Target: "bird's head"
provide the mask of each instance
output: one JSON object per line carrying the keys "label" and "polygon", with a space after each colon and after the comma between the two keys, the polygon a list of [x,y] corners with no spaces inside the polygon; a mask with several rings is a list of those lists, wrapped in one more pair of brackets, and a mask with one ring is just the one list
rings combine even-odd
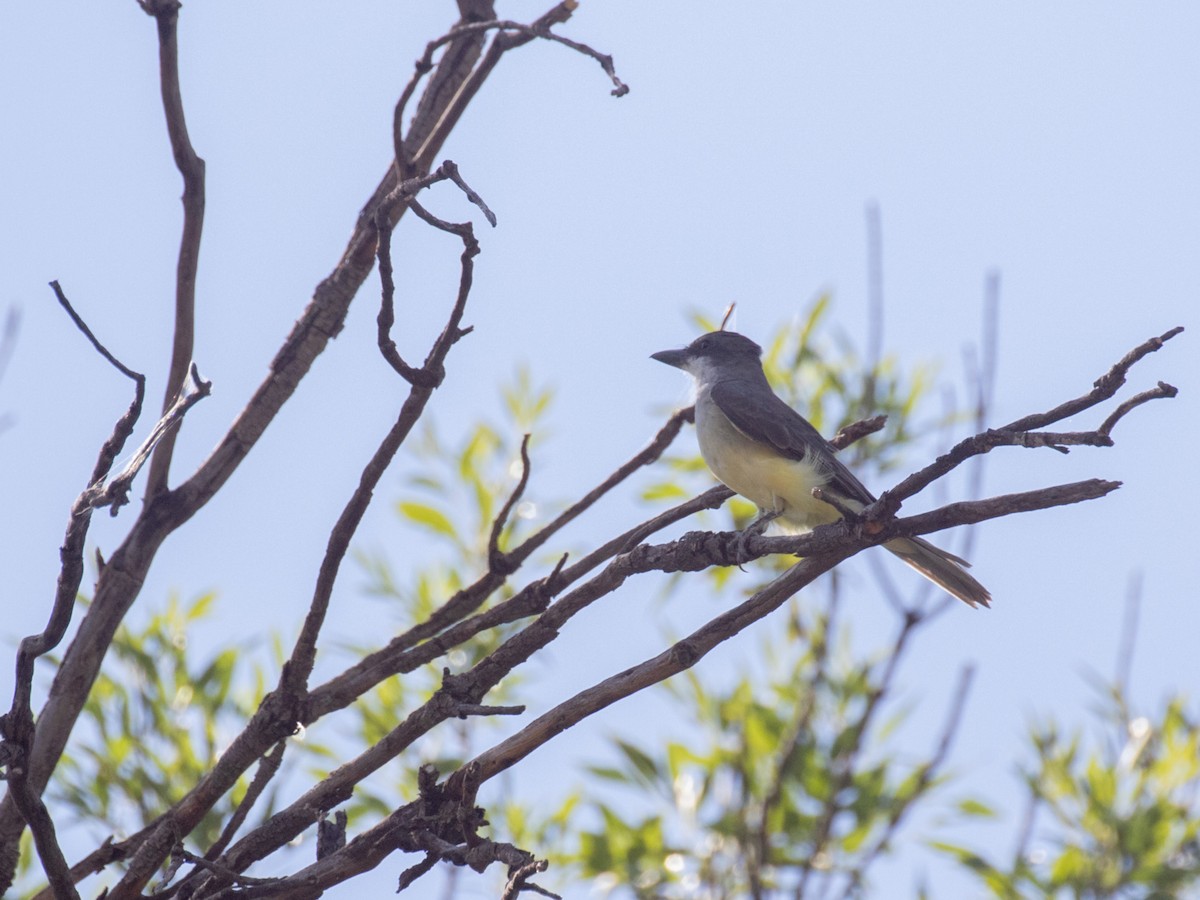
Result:
{"label": "bird's head", "polygon": [[662,351],[652,354],[651,358],[683,370],[702,381],[717,372],[733,374],[746,370],[761,371],[760,355],[762,351],[760,346],[745,336],[732,331],[716,331],[701,336],[682,349]]}

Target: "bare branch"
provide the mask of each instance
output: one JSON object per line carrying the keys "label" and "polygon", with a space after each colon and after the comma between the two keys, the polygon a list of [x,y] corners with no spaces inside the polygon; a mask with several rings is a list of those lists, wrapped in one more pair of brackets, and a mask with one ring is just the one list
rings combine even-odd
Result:
{"label": "bare branch", "polygon": [[[478,254],[479,248],[469,225],[453,225],[431,215],[415,202],[415,193],[439,181],[452,180],[482,209],[494,226],[495,217],[477,194],[466,185],[453,162],[446,159],[436,172],[426,176],[410,179],[400,184],[386,199],[379,210],[375,221],[379,236],[377,250],[382,288],[381,307],[377,319],[377,343],[384,358],[400,376],[414,386],[438,387],[444,377],[444,370],[429,360],[420,368],[412,367],[403,360],[390,334],[395,319],[394,306],[395,287],[391,257],[392,222],[397,217],[395,211],[398,207],[419,206],[414,211],[425,221],[444,231],[458,235],[464,241],[466,257],[464,261]],[[470,332],[469,328],[461,331],[453,341]]]}
{"label": "bare branch", "polygon": [[1060,405],[1045,413],[1028,416],[1002,427],[1001,431],[1030,431],[1063,420],[1112,397],[1124,384],[1129,370],[1145,356],[1162,348],[1166,342],[1184,331],[1182,325],[1169,330],[1160,336],[1151,338],[1131,350],[1106,373],[1096,380],[1092,392]]}
{"label": "bare branch", "polygon": [[[1097,431],[1039,436],[1032,431],[1077,414],[1112,397],[1124,383],[1129,369],[1146,355],[1159,349],[1169,340],[1183,331],[1183,327],[1177,327],[1156,338],[1151,338],[1129,352],[1103,376],[1096,380],[1093,390],[1082,396],[1062,404],[1048,412],[1025,417],[998,429],[990,429],[965,439],[926,467],[904,479],[900,484],[881,495],[879,500],[863,513],[868,522],[877,523],[895,514],[904,500],[912,496],[968,459],[1004,445],[1031,446],[1051,446],[1062,451],[1068,443],[1109,447],[1111,439],[1103,427]],[[1174,396],[1170,391],[1161,389],[1147,396],[1138,395],[1139,403],[1151,399]],[[1115,414],[1109,419],[1114,423],[1120,416]]]}
{"label": "bare branch", "polygon": [[183,386],[175,401],[155,425],[150,434],[118,475],[108,482],[101,481],[93,485],[87,493],[87,502],[94,508],[110,506],[111,515],[115,516],[120,508],[129,502],[128,497],[132,483],[152,452],[170,435],[177,431],[188,411],[198,402],[211,394],[212,384],[200,378],[197,366],[193,363],[189,370],[189,383]]}
{"label": "bare branch", "polygon": [[841,428],[829,443],[837,450],[842,450],[865,437],[881,430],[885,427],[887,420],[887,415],[879,415],[869,418],[854,422]]}
{"label": "bare branch", "polygon": [[487,550],[489,571],[504,575],[516,570],[513,565],[499,548],[499,540],[511,512],[522,496],[528,483],[531,467],[528,448],[531,435],[527,432],[523,437],[520,448],[520,456],[522,467],[520,479],[494,520],[489,537]]}
{"label": "bare branch", "polygon": [[[0,764],[7,768],[8,796],[21,819],[31,827],[38,853],[52,887],[58,897],[77,897],[66,861],[58,844],[53,823],[40,797],[41,785],[32,771],[36,731],[32,710],[32,686],[36,659],[53,649],[61,642],[69,625],[83,571],[83,553],[91,518],[90,487],[73,502],[66,534],[60,552],[61,568],[49,619],[42,633],[22,639],[17,654],[13,703],[8,713],[0,718]],[[103,357],[119,371],[135,381],[135,396],[129,408],[116,424],[101,449],[91,475],[93,481],[104,479],[129,436],[140,414],[144,393],[144,377],[125,366],[104,347],[72,306],[57,282],[50,282],[56,297],[74,323]]]}
{"label": "bare branch", "polygon": [[[176,166],[182,177],[184,187],[182,197],[184,219],[176,272],[175,319],[172,353],[162,410],[164,415],[178,403],[194,354],[195,326],[195,291],[205,207],[205,162],[195,152],[188,133],[179,78],[177,27],[180,4],[177,0],[139,0],[140,7],[155,20],[158,34],[161,94],[168,133]],[[147,497],[153,497],[166,490],[176,433],[168,430],[159,443],[151,464],[147,487]]]}
{"label": "bare branch", "polygon": [[54,824],[39,794],[30,783],[26,772],[9,763],[8,795],[16,805],[32,833],[36,850],[44,871],[57,900],[78,900],[79,895],[74,886],[66,859],[58,842]]}
{"label": "bare branch", "polygon": [[1131,410],[1154,399],[1167,398],[1174,398],[1178,393],[1178,389],[1160,380],[1155,388],[1142,392],[1123,402],[1101,425],[1098,430],[1099,435],[1108,436],[1115,424]]}
{"label": "bare branch", "polygon": [[122,363],[99,341],[84,320],[75,310],[63,291],[58,281],[54,280],[49,283],[58,301],[76,326],[85,336],[101,356],[120,372],[135,382],[135,385],[144,386],[145,376],[129,368]]}
{"label": "bare branch", "polygon": [[[397,162],[403,174],[411,170],[420,171],[429,165],[434,155],[428,150],[435,142],[439,144],[454,126],[462,109],[473,96],[503,53],[537,38],[556,42],[596,60],[614,84],[613,97],[624,96],[630,89],[616,75],[611,56],[600,53],[589,46],[563,37],[550,30],[552,26],[566,21],[577,6],[576,0],[564,0],[530,25],[505,20],[470,22],[459,26],[427,45],[425,52],[415,65],[414,74],[398,100],[393,116],[394,148]],[[413,128],[407,137],[401,137],[404,110],[421,79],[431,69],[433,55],[438,48],[448,43],[453,44],[448,53],[478,53],[477,44],[463,40],[493,30],[499,31],[483,60],[470,77],[456,86],[456,93],[432,131],[418,143],[414,141]]]}
{"label": "bare branch", "polygon": [[249,813],[270,782],[277,773],[282,761],[287,744],[287,740],[281,740],[275,746],[261,761],[250,785],[238,806],[222,830],[221,834],[205,853],[205,859],[212,861],[219,858],[247,817]]}

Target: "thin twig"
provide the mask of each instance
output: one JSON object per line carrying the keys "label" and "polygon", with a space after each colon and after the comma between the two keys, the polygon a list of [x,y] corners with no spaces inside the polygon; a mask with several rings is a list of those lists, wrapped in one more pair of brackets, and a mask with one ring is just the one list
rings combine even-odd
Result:
{"label": "thin twig", "polygon": [[[929,465],[907,477],[895,487],[886,492],[863,513],[868,522],[878,522],[894,515],[904,500],[912,496],[968,459],[1001,446],[1012,445],[1036,447],[1049,446],[1061,450],[1069,443],[1108,446],[1110,435],[1098,431],[1039,435],[1033,431],[1075,415],[1112,397],[1124,383],[1130,368],[1148,354],[1162,348],[1166,342],[1184,330],[1178,326],[1160,336],[1147,340],[1130,351],[1104,375],[1099,378],[1090,392],[1044,413],[1027,416],[998,429],[991,429],[963,440]],[[1169,393],[1159,393],[1154,396],[1174,396]]]}
{"label": "thin twig", "polygon": [[887,420],[887,415],[879,415],[851,423],[841,428],[829,442],[835,450],[842,450],[865,437],[881,430],[885,427]]}
{"label": "thin twig", "polygon": [[75,310],[63,291],[58,281],[54,280],[49,283],[58,301],[76,326],[85,336],[100,355],[122,374],[134,381],[136,385],[145,385],[145,376],[131,369],[123,364],[98,340],[87,324]]}
{"label": "thin twig", "polygon": [[520,447],[520,457],[522,465],[521,475],[516,486],[493,521],[488,541],[487,550],[489,571],[501,574],[510,574],[515,570],[513,564],[499,548],[500,537],[511,513],[526,489],[530,475],[531,467],[528,446],[531,436],[528,432],[523,437]]}
{"label": "thin twig", "polygon": [[1100,426],[1097,430],[1099,434],[1107,436],[1118,421],[1134,408],[1155,399],[1176,397],[1179,389],[1160,380],[1155,388],[1140,393],[1120,404],[1117,408]]}
{"label": "thin twig", "polygon": [[3,328],[0,332],[0,380],[2,380],[14,353],[20,329],[21,315],[17,307],[10,307],[6,314]]}
{"label": "thin twig", "polygon": [[[1142,593],[1142,574],[1136,571],[1131,577],[1126,594],[1124,616],[1120,637],[1120,642],[1116,664],[1115,683],[1121,704],[1124,705],[1129,696],[1133,662],[1136,645]],[[1121,709],[1122,716],[1127,721],[1131,718],[1126,709]]]}
{"label": "thin twig", "polygon": [[[184,391],[184,384],[194,357],[196,284],[205,208],[205,161],[195,153],[188,133],[180,85],[177,28],[180,3],[176,0],[139,0],[140,7],[156,21],[159,47],[160,86],[166,124],[175,164],[183,179],[182,199],[184,219],[176,272],[175,313],[172,353],[162,408],[164,415],[175,406]],[[151,464],[147,484],[147,497],[153,497],[166,490],[177,431],[167,431],[158,445]]]}
{"label": "thin twig", "polygon": [[202,379],[194,362],[189,369],[189,383],[182,388],[175,401],[154,426],[150,434],[134,453],[120,473],[109,481],[100,480],[89,489],[86,501],[94,508],[109,506],[111,515],[115,516],[120,508],[129,502],[129,491],[135,478],[156,447],[169,436],[177,431],[188,411],[201,400],[210,395],[212,384]]}
{"label": "thin twig", "polygon": [[479,252],[472,232],[464,231],[464,226],[456,226],[428,214],[414,199],[418,192],[440,181],[451,180],[463,190],[471,201],[480,207],[493,225],[496,219],[484,202],[462,179],[454,163],[446,159],[435,173],[401,182],[382,204],[376,215],[376,226],[378,233],[377,255],[381,280],[381,305],[377,320],[377,344],[383,357],[401,377],[414,386],[438,387],[445,371],[427,361],[422,367],[414,367],[405,362],[390,334],[395,320],[394,300],[395,286],[391,252],[392,223],[397,217],[396,209],[401,206],[418,206],[414,211],[423,219],[441,230],[456,234],[466,241],[472,257]]}
{"label": "thin twig", "polygon": [[216,860],[224,851],[280,767],[287,744],[287,740],[280,740],[270,752],[263,757],[248,789],[216,841],[208,849],[205,854],[206,860]]}
{"label": "thin twig", "polygon": [[[413,134],[405,136],[403,132],[403,116],[407,105],[423,77],[433,69],[433,55],[442,45],[453,44],[448,54],[456,53],[478,55],[479,42],[486,32],[496,30],[522,38],[521,43],[537,38],[559,43],[597,61],[614,85],[613,95],[620,98],[630,90],[616,75],[611,56],[600,53],[589,46],[560,36],[550,30],[553,25],[559,24],[568,18],[578,3],[568,2],[559,4],[530,25],[504,20],[495,20],[460,24],[444,35],[428,43],[422,56],[414,65],[414,73],[400,95],[393,114],[393,133],[396,158],[403,169],[411,168],[415,159],[422,155],[423,146],[411,149]],[[511,40],[504,49],[509,49],[519,44]],[[460,82],[456,87],[460,93],[463,86]]]}

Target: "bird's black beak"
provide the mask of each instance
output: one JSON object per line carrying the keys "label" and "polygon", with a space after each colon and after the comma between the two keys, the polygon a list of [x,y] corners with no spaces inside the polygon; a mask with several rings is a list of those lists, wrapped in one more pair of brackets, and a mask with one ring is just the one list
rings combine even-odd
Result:
{"label": "bird's black beak", "polygon": [[667,350],[653,353],[650,358],[677,368],[682,368],[688,357],[686,350]]}

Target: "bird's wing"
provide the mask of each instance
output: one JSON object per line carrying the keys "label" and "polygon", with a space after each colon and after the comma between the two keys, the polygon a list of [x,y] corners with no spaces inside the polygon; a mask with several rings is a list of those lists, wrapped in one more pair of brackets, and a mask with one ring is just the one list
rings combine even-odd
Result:
{"label": "bird's wing", "polygon": [[[750,439],[770,446],[787,458],[798,460],[808,458],[831,475],[829,485],[845,496],[865,504],[873,502],[876,498],[837,457],[835,449],[813,426],[772,391],[750,390],[751,386],[739,381],[722,381],[713,386],[710,395],[712,400],[735,427]],[[770,400],[760,400],[765,392]]]}

